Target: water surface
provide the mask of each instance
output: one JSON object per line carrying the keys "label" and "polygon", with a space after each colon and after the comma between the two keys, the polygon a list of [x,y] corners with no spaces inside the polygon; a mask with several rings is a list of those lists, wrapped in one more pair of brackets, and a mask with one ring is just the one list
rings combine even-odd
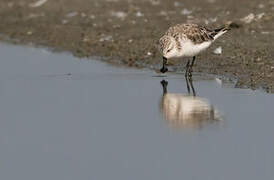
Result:
{"label": "water surface", "polygon": [[[166,77],[156,77],[154,72],[147,70],[138,70],[113,67],[97,61],[75,58],[65,53],[55,54],[43,49],[39,49],[0,44],[1,61],[0,66],[0,179],[11,180],[17,179],[24,180],[43,180],[54,179],[59,180],[92,179],[96,180],[115,179],[119,180],[124,179],[138,180],[143,179],[158,179],[229,180],[235,179],[248,180],[268,180],[274,178],[274,146],[273,142],[274,132],[274,114],[274,95],[246,89],[236,89],[223,87],[213,79],[201,81],[194,77],[193,85],[196,92],[196,99],[203,99],[201,108],[214,110],[209,112],[218,113],[218,117],[213,123],[206,121],[212,119],[198,113],[187,125],[180,123],[180,110],[188,94],[187,87],[183,74],[170,74]],[[165,95],[161,82],[164,78],[168,82],[167,93],[176,99],[177,115],[167,116],[166,112],[161,104]],[[187,107],[196,107],[195,103],[191,106],[192,101],[187,101]],[[196,126],[196,119],[203,121],[202,125]]]}

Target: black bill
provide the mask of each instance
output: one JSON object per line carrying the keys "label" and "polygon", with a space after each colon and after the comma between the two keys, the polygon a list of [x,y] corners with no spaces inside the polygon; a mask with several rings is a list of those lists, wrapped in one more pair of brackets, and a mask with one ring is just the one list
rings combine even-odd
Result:
{"label": "black bill", "polygon": [[160,71],[163,73],[167,72],[168,70],[167,66],[166,68],[167,64],[167,58],[163,57],[163,65]]}

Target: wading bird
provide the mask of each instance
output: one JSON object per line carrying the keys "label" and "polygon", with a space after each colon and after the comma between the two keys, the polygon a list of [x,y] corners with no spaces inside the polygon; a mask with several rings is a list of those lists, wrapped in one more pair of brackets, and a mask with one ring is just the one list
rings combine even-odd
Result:
{"label": "wading bird", "polygon": [[189,59],[186,65],[186,76],[191,76],[192,70],[195,60],[195,56],[201,52],[206,49],[218,38],[228,31],[229,29],[228,27],[224,27],[213,30],[210,30],[205,27],[195,24],[179,24],[169,28],[164,35],[160,38],[158,46],[159,50],[163,57],[163,65],[160,71],[164,73],[168,71],[167,67],[167,61],[169,58],[192,57],[192,63]]}

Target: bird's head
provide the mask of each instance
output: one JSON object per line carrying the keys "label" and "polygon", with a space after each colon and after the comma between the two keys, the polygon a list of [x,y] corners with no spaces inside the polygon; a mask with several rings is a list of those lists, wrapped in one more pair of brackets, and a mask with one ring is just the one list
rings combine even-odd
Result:
{"label": "bird's head", "polygon": [[170,58],[175,57],[177,52],[176,47],[176,42],[174,38],[171,36],[165,35],[161,37],[159,41],[158,48],[163,57],[168,58],[166,59]]}

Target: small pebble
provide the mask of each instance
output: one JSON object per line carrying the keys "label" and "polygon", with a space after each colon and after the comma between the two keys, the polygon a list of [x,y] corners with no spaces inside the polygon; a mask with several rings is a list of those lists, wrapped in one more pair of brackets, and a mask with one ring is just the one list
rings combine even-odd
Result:
{"label": "small pebble", "polygon": [[213,52],[214,54],[218,54],[218,55],[222,54],[222,47],[220,47],[216,48]]}
{"label": "small pebble", "polygon": [[145,15],[143,13],[139,12],[137,12],[136,15],[138,17],[143,17]]}
{"label": "small pebble", "polygon": [[185,10],[184,8],[181,12],[181,14],[185,15],[189,15],[193,12],[192,11],[185,8]]}

